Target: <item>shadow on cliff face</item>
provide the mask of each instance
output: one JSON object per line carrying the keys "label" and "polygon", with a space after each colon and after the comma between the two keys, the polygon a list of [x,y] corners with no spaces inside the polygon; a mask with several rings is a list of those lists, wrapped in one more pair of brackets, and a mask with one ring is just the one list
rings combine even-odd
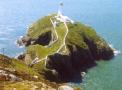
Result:
{"label": "shadow on cliff face", "polygon": [[[90,68],[91,68],[97,65],[96,62],[96,61],[101,60],[110,60],[114,55],[113,51],[106,42],[106,41],[97,35],[94,31],[89,30],[85,31],[87,30],[76,31],[74,28],[73,32],[73,36],[74,34],[75,36],[76,37],[72,38],[72,31],[68,32],[70,33],[68,37],[67,38],[66,42],[67,50],[68,54],[64,53],[64,54],[57,53],[53,55],[48,56],[48,59],[46,64],[47,70],[46,69],[44,75],[48,80],[52,81],[59,82],[82,82],[82,79],[85,73]],[[50,43],[52,39],[51,34],[53,32],[49,31],[42,34],[36,39],[32,40],[32,41],[34,45],[37,44],[44,46],[49,44]],[[31,41],[31,39],[29,42],[30,45]],[[74,27],[69,27],[72,28]],[[85,26],[84,28],[86,28]],[[82,73],[83,71],[84,73]]]}
{"label": "shadow on cliff face", "polygon": [[92,55],[95,60],[110,60],[114,57],[114,53],[111,47],[109,47],[109,46],[104,39],[103,40],[102,37],[100,42],[105,44],[100,48],[97,47],[101,45],[97,44],[97,42],[93,42],[95,41],[88,39],[90,38],[86,38],[84,35],[84,42],[87,44]]}
{"label": "shadow on cliff face", "polygon": [[60,82],[58,83],[63,82],[82,82],[82,77],[83,79],[85,72],[86,74],[88,69],[93,67],[97,65],[96,62],[98,60],[109,60],[114,57],[112,56],[114,55],[112,50],[110,50],[112,49],[108,47],[106,48],[98,49],[96,44],[93,43],[95,42],[85,41],[87,43],[88,47],[89,48],[82,48],[76,45],[67,45],[67,46],[69,50],[69,54],[64,55],[57,53],[53,55],[50,55],[48,58],[46,67],[51,70],[53,71],[48,72],[50,71],[46,71],[45,73],[45,77],[51,81]]}
{"label": "shadow on cliff face", "polygon": [[[98,41],[95,41],[95,40],[88,37],[86,36],[88,35],[83,35],[83,39],[86,46],[86,47],[81,46],[74,43],[72,44],[67,44],[67,51],[70,53],[66,54],[61,54],[57,53],[53,55],[48,56],[48,60],[47,61],[46,66],[48,70],[45,71],[44,75],[47,79],[51,81],[60,83],[63,82],[82,82],[82,77],[83,79],[85,72],[86,74],[88,69],[93,67],[97,65],[96,62],[96,61],[101,60],[110,60],[114,55],[113,51],[106,42],[98,37]],[[48,45],[51,40],[51,32],[46,32],[48,33],[45,33],[40,36],[39,36],[37,40],[35,40],[34,44],[47,45]],[[98,43],[99,42],[101,43]],[[101,45],[102,44],[104,45]]]}
{"label": "shadow on cliff face", "polygon": [[[96,64],[94,60],[93,62],[92,58],[90,62],[88,60],[90,59],[86,56],[82,57],[82,55],[77,55],[82,53],[77,52],[73,52],[72,54],[68,55],[62,55],[57,53],[57,54],[50,56],[49,57],[48,61],[47,59],[47,64],[46,66],[47,68],[53,70],[51,71],[46,71],[45,73],[45,77],[51,81],[60,82],[58,83],[67,82],[82,82],[82,78],[83,78],[82,72],[87,72],[87,69],[92,67],[95,66],[96,66]],[[81,57],[85,59],[84,60],[80,59]]]}
{"label": "shadow on cliff face", "polygon": [[25,47],[26,46],[38,44],[44,46],[49,45],[50,42],[52,38],[51,35],[51,31],[47,31],[49,32],[46,32],[40,35],[40,37],[39,35],[37,39],[33,39],[29,38],[30,39],[26,40],[26,37],[29,37],[29,35],[24,38],[26,41]]}
{"label": "shadow on cliff face", "polygon": [[[46,65],[47,69],[46,69],[44,74],[47,79],[51,81],[60,82],[82,82],[82,79],[84,75],[85,74],[81,72],[87,72],[88,69],[97,65],[96,62],[98,60],[109,60],[114,56],[113,51],[105,41],[100,37],[99,37],[95,31],[95,30],[88,26],[82,24],[78,22],[75,22],[75,24],[69,23],[67,23],[67,24],[69,31],[65,41],[67,49],[68,54],[64,53],[65,54],[61,54],[57,53],[53,55],[50,55],[50,53],[48,53],[45,55],[43,56],[49,55]],[[46,46],[50,44],[50,42],[55,40],[56,36],[52,31],[52,26],[49,18],[51,17],[49,16],[48,18],[46,15],[46,17],[40,20],[33,25],[29,30],[27,38],[24,40],[23,41],[27,43],[26,46],[32,45],[36,45],[34,47],[35,49],[34,54],[36,53],[36,55],[35,55],[31,54],[32,57],[38,55],[36,56],[43,57],[40,55],[44,53],[40,53],[42,49],[38,48],[37,44],[39,45]],[[63,34],[60,30],[64,29],[64,28],[61,23],[60,25],[56,26],[56,29],[60,29],[58,30],[60,31],[56,33],[59,34],[59,42],[56,44],[53,45],[57,48],[63,38],[62,36]],[[51,51],[51,52],[55,51],[55,49],[54,47]],[[43,34],[41,30],[45,30],[47,31],[43,31]],[[26,50],[30,51],[28,50],[32,51],[29,49]],[[19,57],[22,58],[23,58],[23,56]],[[44,51],[44,52],[48,52],[46,51],[48,50]],[[46,30],[51,29],[48,31]],[[53,15],[51,16],[52,18],[53,16]],[[64,32],[63,30],[62,32]],[[53,34],[53,38],[52,36]],[[33,46],[31,47],[33,48]],[[35,52],[36,50],[37,52]]]}
{"label": "shadow on cliff face", "polygon": [[51,40],[51,31],[50,31],[48,32],[47,32],[39,36],[37,40],[35,40],[34,44],[38,44],[43,46],[48,45]]}

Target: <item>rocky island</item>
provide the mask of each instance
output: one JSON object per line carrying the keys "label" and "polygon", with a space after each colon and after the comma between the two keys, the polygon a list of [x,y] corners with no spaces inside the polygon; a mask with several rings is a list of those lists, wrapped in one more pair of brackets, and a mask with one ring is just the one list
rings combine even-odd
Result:
{"label": "rocky island", "polygon": [[[85,25],[79,22],[75,22],[68,17],[63,15],[59,10],[58,14],[52,14],[44,17],[40,19],[29,27],[26,35],[17,40],[18,45],[21,46],[25,46],[26,50],[23,54],[19,55],[18,59],[10,58],[6,56],[2,55],[0,55],[0,81],[7,81],[0,85],[5,89],[10,88],[15,88],[19,90],[18,88],[22,87],[24,90],[28,90],[28,88],[32,88],[35,90],[55,90],[59,88],[61,88],[61,84],[63,83],[72,82],[78,82],[82,80],[82,78],[87,70],[87,69],[92,67],[96,65],[96,61],[103,60],[110,60],[114,55],[114,51],[102,37],[100,37],[92,27]],[[74,89],[70,89],[68,90],[72,90]],[[9,81],[14,81],[12,82]],[[61,90],[63,89],[58,89]]]}

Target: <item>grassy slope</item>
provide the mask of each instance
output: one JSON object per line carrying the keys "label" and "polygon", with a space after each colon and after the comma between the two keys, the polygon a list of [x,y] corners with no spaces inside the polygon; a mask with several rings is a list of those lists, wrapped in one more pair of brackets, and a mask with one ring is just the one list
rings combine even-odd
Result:
{"label": "grassy slope", "polygon": [[67,39],[66,43],[67,41],[67,44],[74,44],[80,46],[82,48],[86,48],[87,50],[88,46],[85,42],[84,40],[84,36],[88,39],[90,40],[88,41],[92,41],[97,45],[98,49],[100,49],[104,47],[107,47],[108,45],[105,40],[98,35],[97,35],[96,31],[92,28],[88,26],[85,26],[85,25],[78,22],[79,23],[74,24],[76,25],[68,24],[68,26],[70,31],[68,35]]}
{"label": "grassy slope", "polygon": [[[66,43],[75,44],[84,48],[88,48],[87,47],[85,44],[83,37],[83,35],[87,36],[90,39],[96,41],[100,39],[100,38],[95,31],[95,30],[90,27],[84,25],[80,23],[76,23],[74,24],[68,23],[69,32]],[[65,24],[61,24],[56,27],[59,38],[59,41],[55,44],[52,46],[48,48],[46,48],[40,45],[32,45],[29,47],[28,48],[28,52],[30,49],[30,51],[32,50],[32,51],[37,50],[34,52],[38,52],[36,53],[41,55],[38,55],[40,58],[46,55],[51,52],[51,53],[56,50],[57,50],[57,49],[62,42],[63,39],[62,38],[64,37],[66,30],[65,26],[63,25]],[[53,30],[53,28],[50,21],[50,17],[54,16],[53,15],[51,16],[47,16],[39,20],[35,23],[33,25],[29,31],[28,31],[30,36],[32,39],[36,38],[43,33],[47,32],[46,28],[49,27],[51,27],[47,29],[49,30],[50,32],[52,28]],[[42,29],[42,26],[48,26],[45,28],[43,27]],[[34,47],[33,50],[32,49],[33,46]],[[42,52],[43,50],[43,54]]]}
{"label": "grassy slope", "polygon": [[[90,28],[92,27],[85,26],[85,25],[78,22],[74,24],[68,23],[67,23],[69,30],[68,36],[67,36],[66,40],[66,44],[72,45],[74,44],[79,46],[79,47],[88,49],[88,45],[84,42],[84,37],[83,37],[85,34],[85,37],[90,38],[88,39],[98,43],[99,44],[99,40],[102,40],[97,34],[94,29]],[[27,52],[29,53],[33,52],[37,54],[35,55],[41,59],[42,58],[43,58],[48,55],[53,54],[54,54],[63,42],[63,38],[66,32],[66,29],[63,23],[60,23],[56,28],[59,38],[58,42],[54,43],[51,47],[45,47],[41,45],[31,45],[28,47],[27,48]],[[28,32],[29,36],[33,39],[37,38],[43,33],[48,32],[46,31],[51,31],[53,29],[52,25],[50,21],[50,18],[54,16],[55,15],[49,15],[51,16],[47,16],[39,20],[32,25]],[[40,62],[39,64],[33,65],[40,70],[41,70],[44,62]],[[100,48],[103,46],[101,45],[99,45],[99,49]],[[104,42],[103,42],[104,44],[106,43]]]}
{"label": "grassy slope", "polygon": [[32,24],[29,28],[29,30],[28,35],[33,39],[37,39],[40,34],[50,31],[50,29],[52,29],[53,28],[51,23],[50,20],[51,17],[55,15],[54,14],[51,16],[52,15],[48,16],[43,17],[45,18],[40,19],[36,22]]}
{"label": "grassy slope", "polygon": [[[49,47],[45,47],[41,45],[32,45],[27,48],[27,51],[28,53],[35,52],[38,58],[39,56],[40,60],[41,58],[45,58],[47,55],[51,55],[55,53],[59,48],[63,42],[63,38],[64,38],[66,32],[66,28],[64,24],[62,23],[60,23],[56,28],[58,36],[59,37],[58,41]],[[29,29],[29,35],[33,37],[30,37],[34,39],[35,38],[34,35],[35,37],[35,32],[39,34],[37,35],[36,33],[36,37],[37,37],[42,34],[39,33],[44,33],[48,31],[44,28],[45,29],[41,28],[40,27],[40,26],[38,26],[39,21],[40,21],[40,22],[42,25],[41,26],[45,26],[45,22],[47,27],[45,28],[49,27],[51,28],[47,28],[51,30],[52,28],[53,30],[52,23],[50,27],[50,25],[51,21],[50,23],[50,17],[51,17],[53,16],[46,17],[48,16],[44,17],[44,18],[40,20],[35,23],[32,28],[37,28],[35,29],[37,30],[33,29],[33,31]],[[44,62],[43,61],[38,64],[34,65],[37,70],[38,68],[41,72],[41,70],[44,65],[43,64]],[[30,33],[30,31],[32,32],[34,33]],[[43,21],[43,24],[42,23]]]}
{"label": "grassy slope", "polygon": [[[40,87],[41,89],[44,84],[46,85],[44,86],[45,88],[47,84],[48,87],[58,88],[56,87],[60,86],[55,83],[52,83],[47,80],[44,80],[46,79],[42,76],[44,75],[42,75],[37,72],[32,68],[31,68],[26,65],[21,61],[19,61],[13,58],[10,58],[6,56],[0,54],[0,69],[7,71],[5,70],[7,69],[8,72],[13,74],[17,76],[18,77],[23,79],[23,81],[17,82],[13,82],[7,81],[3,82],[5,81],[0,81],[0,90],[13,90],[15,88],[18,90],[27,90],[31,89],[30,90],[35,87],[39,87],[38,88],[37,90],[39,89],[40,90]],[[35,81],[32,77],[34,76],[38,76],[39,77],[38,80]],[[16,72],[12,71],[9,71],[7,68],[12,69],[10,70],[14,69],[15,71]]]}
{"label": "grassy slope", "polygon": [[16,75],[21,78],[26,80],[26,79],[30,79],[28,78],[25,77],[30,77],[31,80],[31,76],[32,77],[35,75],[40,77],[41,79],[41,77],[38,73],[34,71],[35,70],[31,68],[26,65],[21,61],[15,60],[17,59],[10,58],[6,56],[2,55],[0,55],[0,67],[3,69],[8,68],[12,70],[13,68],[15,71],[16,72],[12,71],[14,72],[10,71],[10,72]]}
{"label": "grassy slope", "polygon": [[33,51],[34,51],[38,54],[36,54],[40,59],[45,57],[46,56],[50,54],[52,54],[57,51],[57,50],[63,42],[63,39],[62,38],[64,37],[66,30],[63,24],[61,23],[62,24],[58,27],[56,27],[57,32],[59,37],[59,40],[51,46],[50,47],[46,47],[39,45],[32,45],[28,47],[28,52]]}
{"label": "grassy slope", "polygon": [[[88,27],[80,23],[76,23],[74,24],[68,23],[69,32],[66,40],[66,44],[70,44],[70,45],[74,44],[87,49],[88,47],[84,41],[83,35],[84,35],[90,39],[97,42],[98,44],[100,39],[101,39],[91,27]],[[40,59],[43,58],[48,55],[53,54],[56,50],[57,52],[57,50],[63,42],[63,38],[65,34],[66,30],[66,28],[65,28],[63,23],[60,23],[56,28],[59,38],[58,42],[54,43],[53,45],[49,47],[45,47],[40,45],[31,45],[28,47],[27,48],[27,53],[33,52],[36,53],[36,54]],[[38,37],[39,36],[43,33],[50,31],[53,29],[52,25],[50,21],[50,17],[54,16],[53,15],[51,16],[47,16],[39,20],[32,25],[29,29],[28,34],[31,38],[32,39],[37,39]],[[26,65],[21,62],[16,61],[18,60],[11,59],[7,57],[5,57],[12,61],[11,64],[7,63],[4,63],[0,61],[0,66],[4,67],[13,68],[20,73],[21,73],[25,72],[30,74],[31,76],[36,75],[38,76],[39,75],[36,71],[31,68],[27,67]],[[34,66],[36,70],[43,71],[44,66],[44,62],[41,62],[35,65]],[[2,54],[1,56],[0,54],[0,59],[3,58]],[[103,47],[101,46],[103,45],[99,45],[99,48]],[[15,84],[14,84],[15,86],[17,85]]]}

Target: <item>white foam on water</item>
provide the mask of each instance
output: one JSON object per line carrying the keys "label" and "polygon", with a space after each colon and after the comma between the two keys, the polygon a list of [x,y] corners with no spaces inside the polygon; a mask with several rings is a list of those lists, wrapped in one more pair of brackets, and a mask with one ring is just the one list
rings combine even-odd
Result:
{"label": "white foam on water", "polygon": [[115,56],[119,55],[120,53],[121,55],[121,51],[117,50],[115,50],[114,53]]}
{"label": "white foam on water", "polygon": [[109,44],[109,46],[113,49],[114,55],[115,56],[119,55],[120,53],[121,55],[121,51],[114,48],[112,44]]}
{"label": "white foam on water", "polygon": [[[22,44],[23,45],[19,45],[17,42],[17,40],[15,40],[14,44],[20,48],[24,48],[26,46]],[[18,40],[21,41],[21,40],[23,37],[24,36],[20,36]]]}

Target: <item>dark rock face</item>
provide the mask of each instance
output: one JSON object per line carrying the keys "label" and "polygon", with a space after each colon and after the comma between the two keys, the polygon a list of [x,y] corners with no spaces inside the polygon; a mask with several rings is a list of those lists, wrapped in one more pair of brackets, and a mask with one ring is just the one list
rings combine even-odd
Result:
{"label": "dark rock face", "polygon": [[70,61],[71,59],[72,58],[68,55],[62,55],[57,53],[48,57],[50,58],[48,59],[46,67],[53,70],[54,69],[58,72],[60,76],[58,77],[65,79],[63,78],[67,78],[70,77],[73,69],[72,66],[72,62]]}
{"label": "dark rock face", "polygon": [[27,46],[31,45],[40,44],[38,45],[43,45],[44,46],[49,44],[51,40],[51,31],[44,33],[39,36],[38,37],[37,39],[33,39],[29,37],[29,35],[24,36],[18,40],[17,39],[17,43],[19,46],[23,46],[23,45],[27,47]]}
{"label": "dark rock face", "polygon": [[68,81],[70,80],[71,82],[74,76],[79,77],[81,77],[81,73],[79,72],[86,71],[86,69],[91,67],[95,65],[96,65],[95,61],[90,51],[79,47],[77,46],[68,46],[70,53],[69,55],[54,54],[54,55],[49,56],[49,59],[48,59],[46,67],[50,69],[54,69],[57,70],[58,74],[59,72],[59,76],[62,82],[64,79],[64,81]]}
{"label": "dark rock face", "polygon": [[42,46],[48,45],[51,40],[51,31],[50,31],[48,32],[47,32],[39,36],[38,39],[34,40],[34,43],[32,44],[37,44],[44,45]]}
{"label": "dark rock face", "polygon": [[[61,79],[70,78],[68,77],[73,77],[73,75],[77,73],[81,77],[80,72],[85,71],[89,68],[95,66],[96,64],[95,62],[98,60],[109,60],[114,56],[113,49],[107,44],[105,40],[100,37],[95,31],[95,30],[88,26],[85,26],[85,25],[78,22],[74,23],[76,24],[68,23],[67,22],[67,26],[69,30],[68,34],[65,41],[67,49],[68,54],[64,53],[63,54],[57,53],[52,55],[48,54],[49,55],[48,58],[46,65],[47,68],[52,70],[56,70],[58,73]],[[44,46],[49,45],[52,39],[51,34],[54,32],[51,32],[52,25],[51,25],[50,21],[50,17],[46,17],[34,24],[32,28],[28,31],[31,33],[27,35],[30,35],[30,40],[28,43],[28,45],[35,45],[36,48],[36,44]],[[56,27],[59,31],[65,28],[60,25]],[[59,36],[59,40],[61,40],[64,38],[60,36],[63,34],[61,33],[62,32],[58,33],[60,37]],[[37,51],[39,56],[41,57],[41,54],[38,49]],[[48,28],[49,32],[45,31],[45,33],[43,30],[46,30],[47,26]],[[41,30],[44,32],[42,33],[37,33],[37,32],[40,32]],[[55,35],[52,37],[56,37]],[[32,37],[35,36],[37,37]],[[57,47],[56,45],[55,47]],[[42,50],[44,50],[43,48]],[[40,50],[41,52],[41,49]]]}
{"label": "dark rock face", "polygon": [[[91,65],[89,64],[94,62],[94,59],[91,52],[90,53],[89,49],[79,48],[81,47],[76,46],[69,46],[69,49],[71,53],[71,60],[73,64],[73,67],[76,69],[81,69],[85,67],[83,66],[85,66],[88,65],[86,66]],[[74,48],[75,47],[75,50]]]}
{"label": "dark rock face", "polygon": [[17,59],[22,60],[24,60],[25,56],[24,54],[20,54],[17,58]]}
{"label": "dark rock face", "polygon": [[101,59],[106,60],[110,60],[114,55],[113,50],[109,47],[107,43],[106,44],[104,40],[99,42],[104,43],[104,47],[100,48],[97,47],[100,45],[95,42],[86,38],[84,40],[88,46],[91,53],[95,61],[96,60],[100,60]]}
{"label": "dark rock face", "polygon": [[[90,50],[85,50],[77,47],[77,51],[74,51],[73,47],[71,46],[69,46],[69,48],[71,52],[71,54],[69,55],[64,55],[56,54],[49,56],[49,59],[48,59],[46,67],[49,69],[53,69],[51,70],[55,69],[58,73],[59,74],[58,79],[60,79],[62,81],[73,81],[74,83],[74,80],[71,79],[75,78],[75,79],[76,82],[80,82],[79,81],[80,80],[82,80],[79,78],[82,78],[81,73],[82,72],[86,71],[84,72],[86,72],[88,68],[90,68],[97,65],[96,64],[95,61],[97,60],[92,56],[92,52],[88,51]],[[105,58],[107,56],[106,54],[107,53],[107,54],[110,53],[110,56],[112,52],[110,51],[106,52],[107,51],[103,50],[105,51]],[[75,77],[80,77],[77,79],[76,79],[77,78]],[[100,56],[98,56],[101,57],[102,59],[103,55],[102,57]],[[78,80],[78,81],[76,81],[77,80]]]}
{"label": "dark rock face", "polygon": [[53,69],[57,70],[60,76],[61,81],[62,80],[66,79],[64,80],[72,80],[70,79],[74,76],[72,75],[76,75],[76,72],[78,76],[82,76],[80,74],[80,72],[85,71],[89,68],[90,68],[96,65],[95,61],[100,60],[110,60],[114,55],[113,50],[109,47],[110,46],[106,44],[104,40],[103,42],[100,38],[101,41],[99,42],[104,43],[104,46],[99,48],[97,47],[100,45],[95,42],[91,40],[89,40],[85,38],[84,37],[84,42],[87,44],[88,48],[82,48],[79,46],[74,44],[72,45],[67,45],[67,48],[70,53],[67,55],[55,54],[48,57],[49,59],[47,61],[47,68],[52,69]]}

